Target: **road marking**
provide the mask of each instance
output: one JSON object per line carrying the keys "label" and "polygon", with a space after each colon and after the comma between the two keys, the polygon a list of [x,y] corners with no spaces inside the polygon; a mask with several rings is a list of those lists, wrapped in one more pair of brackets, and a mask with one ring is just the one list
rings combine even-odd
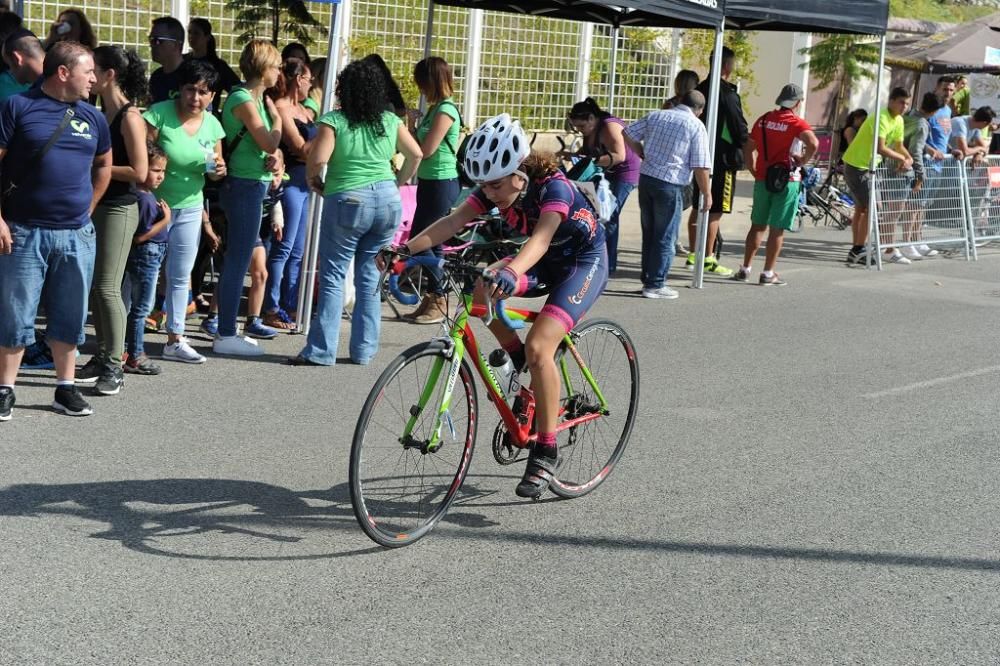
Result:
{"label": "road marking", "polygon": [[992,366],[944,377],[927,380],[863,395],[864,398],[879,398],[907,392],[914,390],[931,387],[956,381],[988,374],[996,372],[1000,372],[1000,365],[996,366]]}

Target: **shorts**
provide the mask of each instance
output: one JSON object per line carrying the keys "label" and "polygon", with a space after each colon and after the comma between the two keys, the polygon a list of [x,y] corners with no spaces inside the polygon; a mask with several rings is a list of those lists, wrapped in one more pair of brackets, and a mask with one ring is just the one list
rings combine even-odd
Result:
{"label": "shorts", "polygon": [[[711,187],[712,205],[709,213],[724,213],[728,214],[732,212],[736,181],[736,172],[723,170],[717,165],[712,176]],[[692,205],[696,206],[699,200],[700,191],[696,180],[692,180]]]}
{"label": "shorts", "polygon": [[800,182],[789,182],[783,192],[777,193],[770,192],[767,188],[765,182],[757,180],[754,184],[751,217],[751,223],[756,226],[766,226],[779,229],[792,230],[799,206]]}
{"label": "shorts", "polygon": [[47,319],[46,334],[48,339],[72,345],[82,344],[85,340],[84,327],[88,310],[88,297],[93,277],[97,245],[95,228],[92,223],[78,229],[54,229],[11,223],[10,227],[14,249],[10,255],[0,255],[0,335],[0,347],[15,348],[27,346],[35,341],[34,323],[40,302],[44,305]]}
{"label": "shorts", "polygon": [[854,202],[857,209],[867,209],[870,198],[871,176],[870,171],[859,169],[845,162],[844,169],[844,176]]}
{"label": "shorts", "polygon": [[[599,247],[590,249],[582,253],[557,262],[547,263],[545,257],[520,278],[514,296],[540,296],[547,293],[548,297],[539,315],[557,319],[568,333],[579,322],[600,296],[608,282],[608,263],[606,246],[603,242]],[[512,256],[504,259],[501,263],[510,263]]]}

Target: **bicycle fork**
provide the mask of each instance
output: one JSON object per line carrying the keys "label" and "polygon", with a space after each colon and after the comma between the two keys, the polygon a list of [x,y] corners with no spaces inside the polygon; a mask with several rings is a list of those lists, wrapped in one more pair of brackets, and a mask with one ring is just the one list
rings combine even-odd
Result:
{"label": "bicycle fork", "polygon": [[[453,438],[457,437],[451,418],[449,408],[454,387],[460,373],[465,347],[461,338],[449,338],[440,338],[446,345],[442,355],[436,356],[417,403],[410,408],[410,415],[400,440],[405,448],[419,448],[422,453],[434,453],[443,445],[442,431],[446,424]],[[413,440],[412,433],[422,415],[433,397],[440,380],[444,365],[447,360],[452,362],[437,411],[431,437],[427,441]]]}

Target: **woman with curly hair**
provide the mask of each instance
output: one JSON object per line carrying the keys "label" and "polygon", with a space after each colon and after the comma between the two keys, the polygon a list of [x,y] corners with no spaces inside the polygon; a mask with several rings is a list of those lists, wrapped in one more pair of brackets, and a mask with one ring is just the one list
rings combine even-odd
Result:
{"label": "woman with curly hair", "polygon": [[[339,74],[335,90],[342,108],[320,116],[319,131],[308,154],[306,175],[311,188],[324,195],[323,217],[319,241],[319,299],[315,321],[310,329],[307,343],[298,356],[289,360],[291,365],[334,365],[336,361],[344,294],[343,282],[351,260],[355,259],[354,270],[357,298],[352,317],[349,351],[352,362],[367,365],[378,350],[382,306],[376,292],[378,277],[374,259],[379,250],[390,242],[401,219],[402,207],[398,187],[413,178],[421,157],[421,148],[397,116],[385,109],[386,91],[384,78],[376,65],[366,61],[353,61]],[[402,152],[405,159],[402,169],[394,176],[390,162],[395,152]],[[322,173],[329,162],[325,182]]]}
{"label": "woman with curly hair", "polygon": [[122,297],[121,287],[133,237],[138,226],[139,214],[135,186],[146,181],[148,164],[146,144],[146,127],[138,105],[144,104],[147,92],[146,66],[134,50],[115,46],[101,46],[94,51],[96,85],[93,90],[100,96],[104,113],[108,121],[112,140],[112,179],[94,211],[92,218],[97,234],[97,245],[92,300],[98,352],[78,374],[78,381],[97,381],[94,392],[100,395],[116,395],[123,387],[123,362],[127,312]]}
{"label": "woman with curly hair", "polygon": [[55,22],[50,27],[49,34],[43,45],[46,51],[54,44],[60,41],[75,41],[93,50],[97,47],[97,39],[92,27],[82,10],[73,8],[61,11]]}

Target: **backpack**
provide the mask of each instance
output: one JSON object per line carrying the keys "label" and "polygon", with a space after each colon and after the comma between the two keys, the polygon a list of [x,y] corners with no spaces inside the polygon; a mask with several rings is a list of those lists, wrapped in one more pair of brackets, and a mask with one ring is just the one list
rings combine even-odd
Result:
{"label": "backpack", "polygon": [[453,102],[441,102],[449,104],[454,107],[459,116],[458,122],[461,140],[459,145],[457,151],[446,134],[444,138],[445,143],[456,159],[459,182],[461,186],[466,188],[475,187],[476,183],[467,175],[464,165],[464,161],[467,151],[469,142],[471,138],[471,132],[466,128],[462,119],[461,112]]}

